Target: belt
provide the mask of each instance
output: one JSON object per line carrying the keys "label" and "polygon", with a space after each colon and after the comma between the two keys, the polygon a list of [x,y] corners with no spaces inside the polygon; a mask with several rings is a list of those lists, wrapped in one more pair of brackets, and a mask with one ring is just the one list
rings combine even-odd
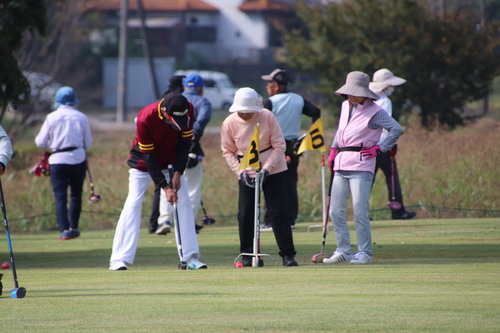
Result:
{"label": "belt", "polygon": [[364,148],[362,147],[342,147],[338,149],[338,152],[348,151],[355,152],[359,152]]}

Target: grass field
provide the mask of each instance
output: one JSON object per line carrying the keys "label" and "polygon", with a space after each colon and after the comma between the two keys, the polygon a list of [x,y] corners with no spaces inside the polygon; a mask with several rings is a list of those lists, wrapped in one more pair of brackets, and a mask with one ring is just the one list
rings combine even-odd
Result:
{"label": "grass field", "polygon": [[[0,300],[2,310],[0,332],[7,332],[344,332],[500,332],[500,220],[492,219],[429,219],[402,221],[385,220],[373,221],[374,263],[366,266],[352,266],[345,264],[330,266],[310,263],[311,255],[319,252],[321,245],[321,229],[309,229],[310,223],[301,223],[294,231],[299,267],[282,267],[280,262],[272,232],[262,233],[262,252],[272,254],[278,261],[276,266],[271,258],[265,259],[265,267],[236,269],[231,266],[238,253],[238,239],[236,227],[215,225],[206,227],[199,235],[200,248],[209,269],[196,271],[180,271],[176,269],[178,260],[172,234],[165,236],[150,235],[142,228],[136,262],[128,271],[110,272],[108,266],[114,230],[83,230],[80,238],[65,242],[57,241],[57,233],[12,233],[19,284],[28,290],[24,299],[9,299],[14,284],[10,270],[2,270],[4,293]],[[327,244],[328,252],[334,248],[333,234],[329,233]],[[0,253],[0,261],[8,261],[7,244]]]}

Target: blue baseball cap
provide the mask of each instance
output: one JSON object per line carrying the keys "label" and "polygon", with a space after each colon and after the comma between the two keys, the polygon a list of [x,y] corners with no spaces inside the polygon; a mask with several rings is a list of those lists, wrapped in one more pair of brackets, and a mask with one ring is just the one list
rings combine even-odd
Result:
{"label": "blue baseball cap", "polygon": [[61,105],[75,105],[79,104],[79,101],[73,89],[74,88],[72,88],[68,86],[64,86],[66,87],[61,87],[56,93],[55,98],[55,102],[53,105],[54,108],[58,108]]}
{"label": "blue baseball cap", "polygon": [[191,87],[189,88],[196,87],[202,87],[204,86],[204,82],[202,77],[200,75],[196,74],[192,74],[188,76],[183,80],[184,87]]}

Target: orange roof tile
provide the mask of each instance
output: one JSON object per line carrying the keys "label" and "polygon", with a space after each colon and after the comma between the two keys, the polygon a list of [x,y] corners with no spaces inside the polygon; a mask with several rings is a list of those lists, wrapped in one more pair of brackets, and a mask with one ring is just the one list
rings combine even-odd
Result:
{"label": "orange roof tile", "polygon": [[[143,6],[145,11],[218,11],[218,8],[201,0],[142,0]],[[121,0],[86,0],[87,10],[119,10],[121,6]],[[129,9],[133,11],[137,10],[137,0],[129,0]]]}
{"label": "orange roof tile", "polygon": [[295,10],[294,6],[288,3],[278,1],[268,0],[246,0],[243,4],[238,7],[242,11],[288,11]]}

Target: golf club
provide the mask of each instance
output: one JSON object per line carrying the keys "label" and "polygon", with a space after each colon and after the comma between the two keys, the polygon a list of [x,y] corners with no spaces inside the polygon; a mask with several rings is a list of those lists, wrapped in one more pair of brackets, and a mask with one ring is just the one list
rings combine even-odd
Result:
{"label": "golf club", "polygon": [[329,190],[326,214],[323,225],[323,234],[322,239],[321,252],[317,254],[314,254],[311,259],[313,263],[323,263],[323,259],[328,257],[329,256],[325,253],[326,235],[327,237],[328,227],[328,218],[330,206],[330,202],[332,185],[334,174],[333,170],[330,174],[330,179]]}
{"label": "golf club", "polygon": [[88,163],[88,161],[86,162],[87,166],[87,171],[89,179],[91,192],[90,197],[89,195],[88,200],[92,203],[96,203],[100,201],[101,200],[101,196],[97,194],[94,193],[94,186]]}
{"label": "golf club", "polygon": [[203,200],[201,200],[201,205],[204,215],[204,219],[203,217],[202,222],[204,225],[213,224],[216,222],[215,219],[208,217],[206,210],[204,206]]}
{"label": "golf club", "polygon": [[0,203],[4,220],[6,235],[8,243],[12,268],[13,276],[15,287],[11,292],[11,298],[23,298],[26,294],[26,289],[22,287],[19,287],[17,276],[15,263],[13,251],[8,222],[5,205],[3,190],[1,180],[0,181]]}
{"label": "golf club", "polygon": [[[174,224],[176,236],[178,240],[178,248],[179,252],[180,262],[178,266],[179,269],[186,270],[187,268],[187,262],[183,260],[183,253],[181,235],[179,221],[177,205],[176,201],[173,205],[174,209]],[[173,187],[173,177],[174,173],[172,164],[168,166],[169,177],[170,177],[169,181],[169,185],[172,189]]]}
{"label": "golf club", "polygon": [[394,165],[395,161],[393,156],[390,157],[391,165],[391,201],[387,203],[388,207],[394,210],[402,209],[401,208],[401,203],[395,201],[395,186]]}

